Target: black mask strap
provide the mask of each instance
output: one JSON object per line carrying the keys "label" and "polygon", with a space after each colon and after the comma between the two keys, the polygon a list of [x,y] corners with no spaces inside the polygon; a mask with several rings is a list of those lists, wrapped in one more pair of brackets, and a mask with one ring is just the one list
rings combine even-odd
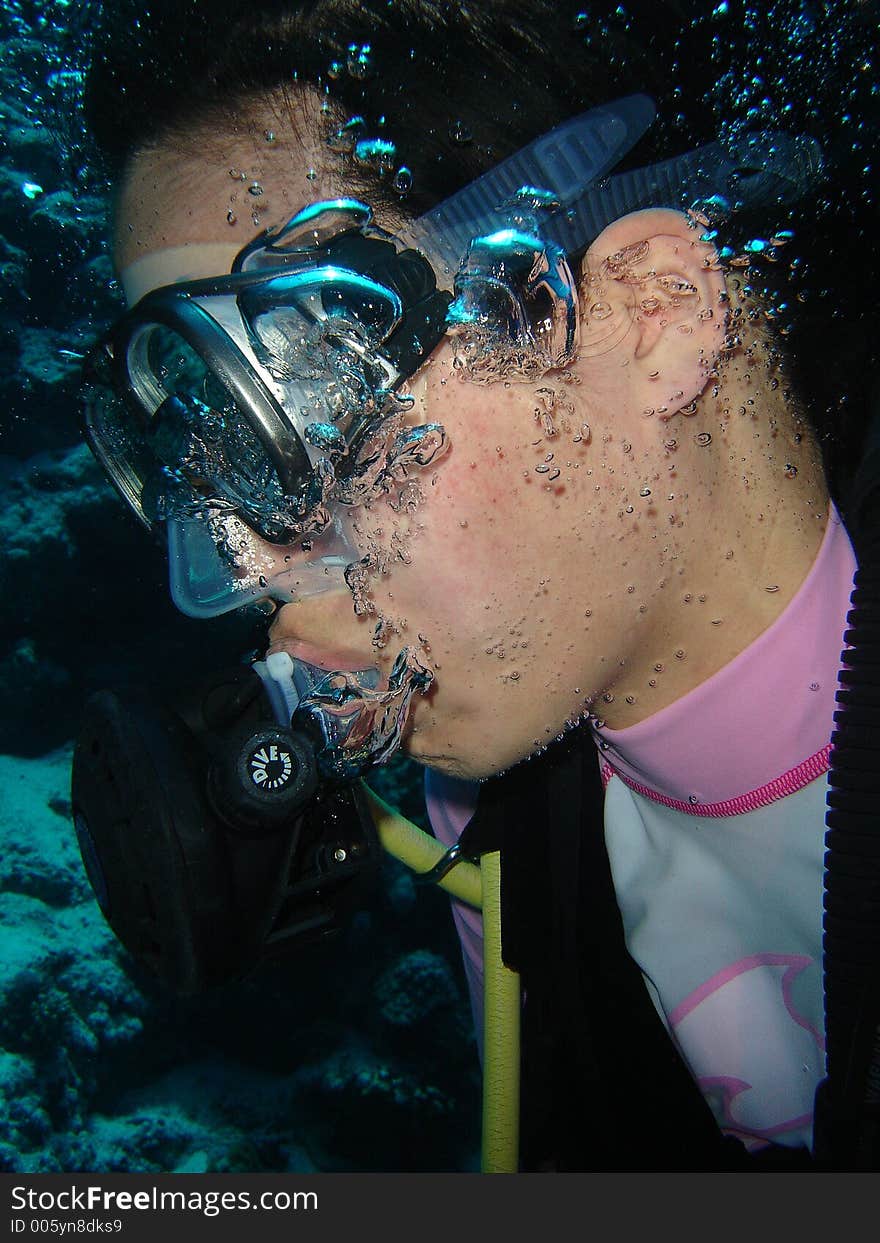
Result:
{"label": "black mask strap", "polygon": [[382,346],[382,352],[405,378],[413,374],[432,352],[446,332],[446,312],[453,295],[437,289],[434,270],[422,254],[410,248],[399,253],[392,242],[356,233],[347,233],[329,242],[326,247],[327,260],[339,266],[351,269],[393,290],[400,298],[404,308],[403,320]]}

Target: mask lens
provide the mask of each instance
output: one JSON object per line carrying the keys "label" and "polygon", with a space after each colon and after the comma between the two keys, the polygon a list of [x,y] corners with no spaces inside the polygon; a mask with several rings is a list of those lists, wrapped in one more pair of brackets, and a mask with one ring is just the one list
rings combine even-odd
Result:
{"label": "mask lens", "polygon": [[191,617],[211,617],[269,597],[281,603],[329,589],[345,590],[344,568],[358,557],[340,520],[334,520],[317,540],[290,533],[291,513],[277,514],[273,503],[285,501],[279,477],[261,442],[232,395],[182,336],[162,326],[150,325],[131,342],[127,357],[129,379],[138,400],[122,398],[114,387],[112,355],[102,347],[89,362],[83,390],[87,433],[93,450],[120,493],[146,526],[162,525],[167,535],[172,596],[180,609]]}
{"label": "mask lens", "polygon": [[159,401],[142,434],[153,461],[153,470],[144,486],[144,510],[152,521],[170,518],[211,517],[224,513],[237,513],[266,539],[279,540],[288,535],[289,521],[283,514],[284,492],[275,466],[235,399],[200,356],[179,334],[162,326],[150,326],[133,345],[131,353],[132,373],[150,403]]}

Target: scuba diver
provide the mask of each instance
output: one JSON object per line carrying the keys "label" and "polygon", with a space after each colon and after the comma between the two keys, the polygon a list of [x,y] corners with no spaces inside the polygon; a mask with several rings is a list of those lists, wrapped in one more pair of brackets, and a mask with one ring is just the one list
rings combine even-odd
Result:
{"label": "scuba diver", "polygon": [[[454,910],[479,1030],[482,1026],[488,871],[479,912],[466,869],[500,851],[500,958],[523,977],[522,1139],[510,1169],[811,1169],[831,1160],[814,1126],[814,1098],[827,1073],[822,923],[826,801],[840,660],[857,563],[849,532],[830,493],[818,439],[751,271],[724,239],[731,220],[764,215],[771,249],[786,246],[785,216],[826,174],[821,143],[781,126],[756,126],[640,161],[638,144],[655,123],[656,66],[637,88],[595,41],[589,69],[560,53],[568,29],[550,4],[378,5],[326,0],[312,4],[155,4],[131,27],[108,25],[88,88],[90,125],[116,177],[112,257],[129,309],[93,351],[84,378],[87,439],[140,524],[167,543],[172,597],[193,618],[260,608],[271,618],[261,660],[204,682],[197,697],[162,708],[145,697],[105,694],[86,715],[74,769],[74,803],[83,855],[107,917],[130,947],[189,990],[248,966],[248,955],[334,924],[350,904],[388,813],[357,784],[400,747],[426,767],[427,806],[439,844],[417,869],[459,891]],[[653,4],[635,17],[643,41],[672,21],[671,6]],[[506,1036],[487,1022],[485,1059]],[[143,878],[151,878],[149,912],[136,905]],[[239,936],[227,913],[256,913]],[[841,1129],[834,1080],[828,1124]]]}

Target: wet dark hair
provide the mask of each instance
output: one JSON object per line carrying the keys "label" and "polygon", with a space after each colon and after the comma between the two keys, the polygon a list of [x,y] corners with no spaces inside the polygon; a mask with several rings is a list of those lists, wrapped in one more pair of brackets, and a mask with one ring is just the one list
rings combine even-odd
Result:
{"label": "wet dark hair", "polygon": [[[629,89],[663,90],[663,66],[652,57],[620,86],[610,84],[606,73],[598,85],[572,52],[574,9],[569,6],[506,0],[438,4],[437,0],[305,0],[261,0],[245,5],[224,0],[153,0],[139,25],[111,15],[100,39],[87,91],[87,113],[93,133],[117,175],[133,152],[163,137],[181,137],[197,128],[204,134],[230,118],[253,95],[295,91],[296,83],[314,85],[350,115],[364,115],[367,134],[387,137],[397,147],[397,161],[413,171],[413,186],[405,206],[419,213],[567,116]],[[682,17],[678,3],[652,5],[652,28],[668,10]],[[390,177],[380,175],[376,189],[391,199]],[[616,31],[609,25],[603,42],[613,50]]]}
{"label": "wet dark hair", "polygon": [[[645,91],[656,99],[659,119],[626,161],[632,166],[667,157],[742,128],[780,128],[817,137],[825,151],[829,177],[786,218],[733,221],[731,237],[738,245],[789,228],[795,240],[780,252],[768,247],[747,276],[783,337],[796,390],[821,439],[833,493],[840,493],[853,467],[872,393],[876,364],[878,259],[873,234],[876,211],[870,142],[880,120],[880,102],[870,58],[877,26],[878,4],[779,0],[758,7],[738,0],[686,4],[677,0],[599,1],[581,6],[549,0],[359,0],[113,0],[99,26],[86,92],[88,124],[112,174],[119,177],[133,153],[160,141],[185,143],[223,133],[249,98],[295,94],[298,84],[315,86],[346,116],[363,115],[366,135],[393,141],[396,155],[382,166],[351,166],[355,186],[366,182],[373,201],[419,214],[567,116],[632,91]],[[395,192],[393,177],[402,164],[412,172],[412,187],[404,197]]]}

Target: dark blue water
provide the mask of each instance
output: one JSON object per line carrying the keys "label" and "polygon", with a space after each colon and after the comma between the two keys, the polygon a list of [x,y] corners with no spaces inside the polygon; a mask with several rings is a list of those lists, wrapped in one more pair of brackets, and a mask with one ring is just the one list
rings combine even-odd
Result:
{"label": "dark blue water", "polygon": [[[404,869],[389,860],[376,899],[339,938],[200,999],[175,1000],[128,958],[105,924],[84,875],[70,818],[70,749],[85,698],[95,689],[133,679],[172,689],[195,668],[217,668],[257,645],[252,623],[226,619],[207,625],[178,616],[166,597],[164,564],[106,484],[80,437],[77,386],[81,356],[122,307],[107,252],[109,187],[89,153],[80,113],[90,36],[100,5],[86,0],[2,0],[0,12],[0,905],[0,1169],[15,1171],[117,1171],[456,1170],[476,1168],[480,1077],[461,968],[444,898],[414,888]],[[834,171],[779,259],[756,224],[733,242],[776,290],[776,316],[798,350],[828,446],[842,454],[841,472],[857,459],[867,391],[876,383],[867,347],[876,323],[876,120],[880,78],[873,4],[790,2],[757,6],[709,2],[688,6],[687,40],[699,40],[710,72],[697,80],[670,24],[663,126],[670,146],[683,151],[708,122],[722,138],[747,125],[799,129],[821,140]],[[623,5],[559,6],[575,56],[579,40],[608,42],[638,20]],[[373,783],[415,819],[423,819],[418,771],[400,760]]]}

